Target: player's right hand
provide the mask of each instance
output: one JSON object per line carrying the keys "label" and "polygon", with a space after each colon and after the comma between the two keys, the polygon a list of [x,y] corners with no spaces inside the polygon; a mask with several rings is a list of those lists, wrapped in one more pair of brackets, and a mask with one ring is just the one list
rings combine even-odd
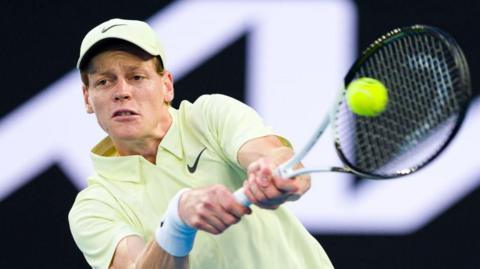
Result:
{"label": "player's right hand", "polygon": [[241,217],[251,213],[251,209],[243,206],[236,201],[232,193],[223,185],[213,185],[206,187],[197,189],[193,189],[184,193],[180,198],[179,206],[178,210],[180,218],[188,225],[194,228],[199,229],[214,234],[219,234],[226,230],[228,227],[240,221]]}

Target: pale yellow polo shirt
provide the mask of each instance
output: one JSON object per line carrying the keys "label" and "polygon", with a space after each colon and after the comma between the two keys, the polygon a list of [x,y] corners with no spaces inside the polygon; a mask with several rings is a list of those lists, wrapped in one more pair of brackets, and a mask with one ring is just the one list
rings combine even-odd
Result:
{"label": "pale yellow polo shirt", "polygon": [[[88,187],[79,193],[69,215],[70,227],[75,241],[90,265],[94,268],[108,268],[118,242],[127,235],[138,235],[148,242],[154,238],[154,233],[171,198],[182,188],[195,188],[217,184],[223,184],[233,191],[241,187],[246,175],[237,160],[237,151],[247,140],[272,134],[271,130],[265,126],[254,110],[231,98],[217,94],[202,96],[192,104],[186,101],[182,102],[178,110],[170,108],[173,123],[158,147],[156,166],[140,156],[118,156],[109,138],[104,139],[92,151],[92,158],[96,174],[88,179]],[[333,268],[323,249],[289,210],[284,207],[274,210],[265,210],[252,206],[253,214],[245,217],[220,235],[213,235],[199,230],[190,257],[191,269],[236,268],[240,269],[273,268],[277,269],[308,268]],[[193,168],[198,157],[196,168],[191,174],[188,167]]]}

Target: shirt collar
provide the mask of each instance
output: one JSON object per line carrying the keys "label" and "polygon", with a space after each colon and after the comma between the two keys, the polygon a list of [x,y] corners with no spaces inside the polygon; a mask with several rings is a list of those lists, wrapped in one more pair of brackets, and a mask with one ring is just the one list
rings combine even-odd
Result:
{"label": "shirt collar", "polygon": [[100,175],[106,178],[122,181],[128,181],[139,182],[141,178],[140,176],[141,162],[146,160],[139,155],[125,156],[118,156],[118,153],[110,137],[106,137],[92,149],[91,156],[95,172]]}
{"label": "shirt collar", "polygon": [[[160,147],[168,151],[177,157],[177,158],[182,159],[184,155],[181,140],[178,118],[179,118],[178,111],[170,106],[169,111],[172,118],[172,122],[170,127],[165,135],[162,140],[159,146]],[[161,163],[161,160],[158,159],[160,156],[157,152],[157,164]]]}

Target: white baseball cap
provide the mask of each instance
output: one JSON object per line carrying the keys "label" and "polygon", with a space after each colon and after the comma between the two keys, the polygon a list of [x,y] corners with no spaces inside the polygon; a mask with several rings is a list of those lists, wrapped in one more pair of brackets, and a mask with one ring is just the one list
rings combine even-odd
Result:
{"label": "white baseball cap", "polygon": [[77,62],[77,69],[86,64],[82,61],[89,57],[85,57],[91,49],[103,41],[110,39],[120,39],[131,43],[139,47],[151,55],[160,57],[164,66],[165,66],[165,53],[160,41],[157,37],[153,29],[145,22],[136,20],[127,20],[115,18],[102,23],[88,32],[81,43],[80,51],[80,55]]}

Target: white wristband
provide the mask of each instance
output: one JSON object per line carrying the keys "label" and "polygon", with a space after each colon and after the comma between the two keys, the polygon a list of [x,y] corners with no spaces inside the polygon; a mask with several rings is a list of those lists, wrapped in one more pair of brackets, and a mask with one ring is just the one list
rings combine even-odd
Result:
{"label": "white wristband", "polygon": [[169,204],[160,226],[156,229],[155,236],[156,241],[160,247],[161,247],[168,253],[173,256],[180,257],[186,256],[192,249],[196,233],[196,229],[189,226],[181,220],[178,213],[179,199],[183,193],[190,189],[182,189],[173,197]]}

